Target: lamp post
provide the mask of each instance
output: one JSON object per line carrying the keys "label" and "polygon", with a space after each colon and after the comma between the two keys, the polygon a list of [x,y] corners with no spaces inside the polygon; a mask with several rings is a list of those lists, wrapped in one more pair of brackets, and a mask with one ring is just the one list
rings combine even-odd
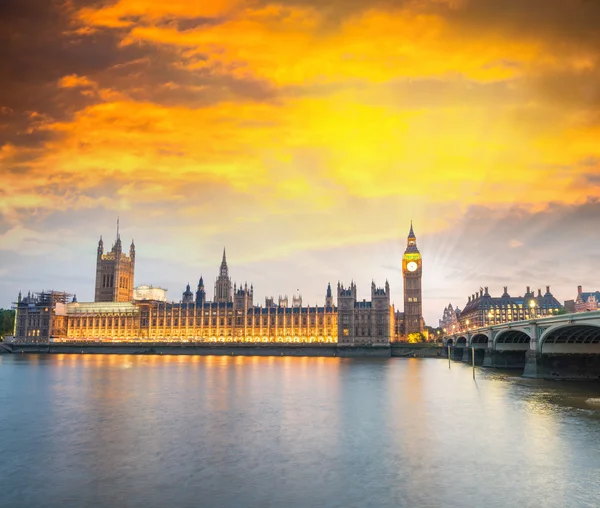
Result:
{"label": "lamp post", "polygon": [[534,300],[531,300],[529,304],[531,310],[530,312],[530,316],[533,318],[535,318],[535,310],[536,304]]}
{"label": "lamp post", "polygon": [[490,311],[488,314],[488,325],[489,325],[493,324],[491,322],[493,315],[494,314]]}

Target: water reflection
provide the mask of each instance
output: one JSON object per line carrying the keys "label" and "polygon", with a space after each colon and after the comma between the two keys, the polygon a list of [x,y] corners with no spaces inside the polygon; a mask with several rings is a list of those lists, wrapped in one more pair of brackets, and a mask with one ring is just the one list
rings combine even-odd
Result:
{"label": "water reflection", "polygon": [[596,506],[600,495],[600,408],[585,403],[586,399],[598,396],[599,384],[562,383],[524,380],[503,372],[478,370],[475,382],[469,366],[432,359],[366,359],[212,356],[3,355],[0,363],[0,449],[1,507],[117,506],[132,507],[261,507],[265,506],[330,507],[574,506]]}

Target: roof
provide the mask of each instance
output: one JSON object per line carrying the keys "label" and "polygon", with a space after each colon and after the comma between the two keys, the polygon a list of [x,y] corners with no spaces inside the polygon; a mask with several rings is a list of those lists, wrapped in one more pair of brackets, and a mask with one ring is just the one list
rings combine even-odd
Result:
{"label": "roof", "polygon": [[562,304],[550,293],[546,293],[545,295],[532,297],[530,296],[506,297],[492,297],[488,295],[479,296],[469,301],[461,312],[461,314],[466,314],[480,310],[488,309],[498,307],[505,307],[509,305],[520,305],[524,308],[529,306],[529,301],[535,301],[536,308],[562,308]]}
{"label": "roof", "polygon": [[586,302],[589,298],[590,296],[594,296],[594,298],[598,301],[600,301],[600,291],[596,291],[594,292],[583,292],[577,295],[579,296],[577,297],[581,296],[583,302]]}

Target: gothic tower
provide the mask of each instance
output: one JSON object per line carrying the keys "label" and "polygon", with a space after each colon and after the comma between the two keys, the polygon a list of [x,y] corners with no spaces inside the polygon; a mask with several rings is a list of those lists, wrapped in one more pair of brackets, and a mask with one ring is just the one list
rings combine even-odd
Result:
{"label": "gothic tower", "polygon": [[402,269],[404,284],[404,314],[405,330],[406,336],[411,333],[423,331],[422,306],[422,258],[416,244],[416,238],[411,221],[410,231],[407,240],[407,247],[404,253],[402,265]]}
{"label": "gothic tower", "polygon": [[326,293],[325,306],[326,307],[328,308],[333,307],[333,300],[331,286],[329,282]]}
{"label": "gothic tower", "polygon": [[337,294],[338,316],[338,343],[343,344],[350,344],[354,342],[355,332],[355,309],[357,300],[356,287],[353,281],[347,289],[338,281]]}
{"label": "gothic tower", "polygon": [[133,239],[129,251],[129,256],[122,251],[122,246],[119,231],[119,222],[117,219],[117,238],[110,252],[104,253],[104,247],[102,237],[100,237],[97,250],[97,263],[95,289],[95,302],[130,302],[133,298],[134,275],[135,261],[135,247]]}
{"label": "gothic tower", "polygon": [[196,305],[201,306],[205,304],[206,298],[205,288],[204,286],[203,277],[201,276],[197,287],[196,296]]}
{"label": "gothic tower", "polygon": [[214,303],[225,303],[232,302],[232,286],[231,281],[228,274],[228,268],[226,258],[225,248],[224,247],[222,262],[220,268],[220,272],[215,284],[215,288]]}
{"label": "gothic tower", "polygon": [[186,289],[182,296],[182,303],[186,304],[190,304],[194,302],[194,295],[191,290],[189,283],[188,283],[186,287]]}

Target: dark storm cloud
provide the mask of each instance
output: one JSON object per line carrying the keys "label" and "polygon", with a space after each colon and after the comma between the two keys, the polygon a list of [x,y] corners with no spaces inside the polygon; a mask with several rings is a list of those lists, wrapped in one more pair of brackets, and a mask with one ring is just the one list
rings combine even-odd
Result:
{"label": "dark storm cloud", "polygon": [[35,146],[48,139],[51,133],[39,131],[40,118],[51,121],[68,119],[75,112],[97,100],[93,95],[83,95],[78,88],[58,88],[58,81],[62,76],[74,74],[92,77],[97,73],[115,64],[144,56],[151,52],[151,48],[140,46],[119,47],[119,35],[115,32],[100,30],[90,34],[77,34],[70,20],[71,8],[68,3],[54,0],[5,0],[0,6],[0,31],[6,37],[0,68],[0,80],[2,87],[0,106],[10,113],[0,116],[0,145],[8,142],[21,146]]}
{"label": "dark storm cloud", "polygon": [[600,32],[597,27],[600,20],[600,2],[593,0],[472,0],[467,2],[464,8],[447,9],[447,18],[451,21],[488,31],[497,31],[513,36],[517,39],[542,36],[553,40],[558,44],[565,41],[600,41]]}
{"label": "dark storm cloud", "polygon": [[[123,65],[115,65],[96,77],[100,87],[109,87],[123,92],[132,100],[147,101],[166,106],[184,106],[192,108],[203,107],[227,100],[245,99],[259,102],[273,100],[279,95],[276,89],[266,81],[249,77],[241,79],[226,73],[215,72],[213,68],[189,69],[179,64],[191,62],[182,55],[181,48],[167,46],[156,48],[152,57],[138,59]],[[202,56],[194,56],[195,61],[203,60]]]}
{"label": "dark storm cloud", "polygon": [[[96,90],[87,86],[59,87],[59,79],[71,75],[84,76],[104,88],[119,92],[134,100],[151,101],[166,105],[183,105],[199,107],[239,97],[259,101],[273,98],[274,90],[264,82],[251,79],[245,80],[207,70],[190,71],[174,65],[184,60],[179,52],[182,48],[160,47],[151,43],[119,44],[127,33],[122,29],[109,29],[77,30],[84,28],[73,23],[73,14],[82,7],[107,5],[114,2],[51,0],[4,0],[0,5],[0,31],[4,40],[0,70],[1,93],[0,98],[0,145],[10,143],[20,147],[34,148],[60,134],[39,128],[45,123],[69,120],[78,111],[101,100]],[[195,18],[184,20],[173,20],[181,31],[217,21]]]}
{"label": "dark storm cloud", "polygon": [[[368,2],[361,0],[330,0],[326,2],[319,0],[281,0],[277,3],[291,6],[312,7],[320,12],[325,19],[327,28],[331,29],[348,19],[372,9],[387,11],[391,14],[398,9],[407,9],[414,13],[435,14],[439,15],[455,26],[457,33],[476,34],[499,33],[517,40],[545,39],[557,47],[567,42],[585,45],[594,52],[598,51],[597,45],[600,41],[600,1],[596,0],[372,0]],[[255,0],[252,4],[265,4],[265,0]]]}
{"label": "dark storm cloud", "polygon": [[195,17],[191,18],[173,18],[162,20],[158,23],[158,26],[165,27],[172,27],[182,32],[198,29],[198,28],[211,27],[225,22],[225,18],[199,17]]}

